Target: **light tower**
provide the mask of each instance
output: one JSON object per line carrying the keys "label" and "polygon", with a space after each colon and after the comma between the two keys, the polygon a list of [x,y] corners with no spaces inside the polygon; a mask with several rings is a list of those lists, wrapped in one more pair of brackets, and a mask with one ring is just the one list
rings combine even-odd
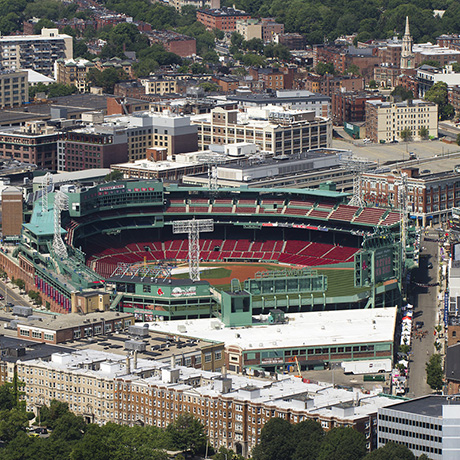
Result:
{"label": "light tower", "polygon": [[408,184],[408,177],[407,173],[401,173],[401,180],[400,184],[398,188],[398,199],[401,218],[400,226],[401,232],[401,266],[402,274],[404,277],[405,267],[406,245],[407,238],[408,220],[408,196],[407,192]]}
{"label": "light tower", "polygon": [[67,250],[62,238],[61,233],[61,212],[68,209],[68,196],[62,192],[58,191],[55,196],[54,205],[54,230],[53,249],[56,256],[62,259],[67,257]]}
{"label": "light tower", "polygon": [[343,165],[352,172],[353,176],[353,196],[349,203],[350,206],[355,206],[362,207],[366,204],[363,196],[363,188],[362,186],[363,182],[362,178],[362,174],[370,168],[371,164],[366,158],[352,157],[343,159]]}
{"label": "light tower", "polygon": [[48,194],[52,191],[53,185],[53,181],[51,173],[47,172],[42,183],[41,192],[42,190],[42,214],[43,214],[48,211]]}
{"label": "light tower", "polygon": [[184,233],[188,233],[189,245],[189,252],[188,256],[189,264],[189,274],[192,281],[200,281],[199,261],[200,259],[199,236],[199,232],[210,232],[214,230],[214,221],[211,219],[199,220],[191,219],[193,220],[173,221],[173,234]]}

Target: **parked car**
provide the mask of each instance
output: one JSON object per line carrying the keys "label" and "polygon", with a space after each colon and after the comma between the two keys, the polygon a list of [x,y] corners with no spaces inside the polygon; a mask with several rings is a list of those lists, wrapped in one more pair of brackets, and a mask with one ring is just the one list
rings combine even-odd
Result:
{"label": "parked car", "polygon": [[415,329],[418,330],[422,329],[424,325],[424,322],[422,321],[416,321],[415,325]]}
{"label": "parked car", "polygon": [[430,261],[427,265],[428,270],[429,269],[432,269],[433,267],[433,265]]}

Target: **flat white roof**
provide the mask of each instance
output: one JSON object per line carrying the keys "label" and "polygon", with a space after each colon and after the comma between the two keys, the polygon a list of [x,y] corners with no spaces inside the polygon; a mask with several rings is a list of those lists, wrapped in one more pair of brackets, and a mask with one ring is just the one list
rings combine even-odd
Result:
{"label": "flat white roof", "polygon": [[224,342],[226,346],[238,346],[245,350],[284,348],[310,346],[335,345],[375,342],[393,342],[396,322],[397,307],[385,308],[315,312],[287,314],[288,322],[284,324],[256,324],[250,327],[244,327],[226,328],[220,320],[214,318],[178,321],[162,321],[148,323],[151,330],[220,342]]}

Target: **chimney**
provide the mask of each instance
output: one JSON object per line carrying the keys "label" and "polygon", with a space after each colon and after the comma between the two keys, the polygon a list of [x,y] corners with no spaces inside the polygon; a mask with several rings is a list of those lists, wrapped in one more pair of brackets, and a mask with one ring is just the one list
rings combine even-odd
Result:
{"label": "chimney", "polygon": [[225,378],[227,376],[226,371],[226,366],[224,366],[226,365],[222,366],[221,371],[222,377]]}
{"label": "chimney", "polygon": [[171,369],[174,369],[175,367],[175,356],[176,355],[172,354],[170,359],[170,363]]}
{"label": "chimney", "polygon": [[133,369],[137,369],[138,365],[137,359],[138,357],[138,352],[136,349],[134,352],[133,367]]}
{"label": "chimney", "polygon": [[130,359],[130,355],[128,354],[126,358],[126,373],[129,374],[131,373]]}

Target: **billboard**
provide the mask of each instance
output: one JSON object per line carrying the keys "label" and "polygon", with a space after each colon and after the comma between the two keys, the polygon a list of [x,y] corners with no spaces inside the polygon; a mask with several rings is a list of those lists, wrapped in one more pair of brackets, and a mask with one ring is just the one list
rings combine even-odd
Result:
{"label": "billboard", "polygon": [[394,256],[393,251],[393,247],[386,247],[375,250],[374,257],[374,281],[377,283],[395,277],[394,271],[393,258]]}

